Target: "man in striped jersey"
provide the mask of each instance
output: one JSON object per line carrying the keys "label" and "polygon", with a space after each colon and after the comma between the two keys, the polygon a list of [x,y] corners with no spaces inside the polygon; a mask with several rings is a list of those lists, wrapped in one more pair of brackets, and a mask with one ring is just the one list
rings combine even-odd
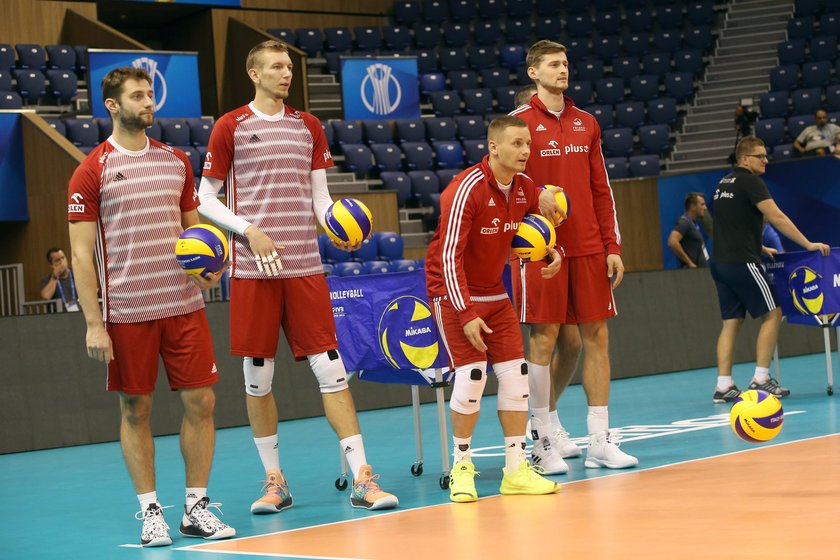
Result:
{"label": "man in striped jersey", "polygon": [[[333,163],[319,119],[284,104],[292,78],[292,62],[283,43],[268,40],[254,47],[247,57],[246,70],[255,87],[254,101],[221,117],[212,130],[200,188],[201,213],[231,231],[232,263],[231,300],[231,353],[243,357],[247,408],[254,439],[266,473],[263,495],[251,505],[251,513],[275,513],[292,506],[292,496],[279,464],[277,431],[278,411],[271,391],[278,340],[281,326],[297,361],[307,359],[318,380],[327,418],[338,436],[353,475],[352,506],[367,509],[386,509],[398,506],[397,497],[381,490],[366,457],[355,409],[343,363],[338,353],[332,306],[318,250],[315,216],[322,223],[332,201],[327,188],[326,171]],[[227,207],[216,196],[226,183]]]}
{"label": "man in striped jersey", "polygon": [[761,253],[773,257],[773,251],[762,245],[762,230],[765,219],[787,237],[808,251],[818,251],[828,256],[830,249],[826,244],[810,242],[777,206],[764,183],[758,176],[764,173],[768,158],[763,140],[752,136],[741,139],[736,148],[737,165],[730,174],[721,179],[713,197],[713,211],[715,239],[711,265],[711,271],[717,289],[723,324],[717,344],[718,380],[713,397],[713,403],[730,403],[741,393],[733,381],[731,372],[736,338],[745,318],[746,311],[762,321],[756,341],[756,367],[748,389],[761,389],[781,398],[790,394],[789,390],[781,387],[769,374],[769,367],[777,341],[782,317],[781,309],[777,305],[776,295],[761,260]]}
{"label": "man in striped jersey", "polygon": [[569,83],[569,63],[564,45],[544,39],[531,46],[526,57],[529,75],[535,82],[537,93],[529,102],[510,113],[528,123],[534,146],[525,171],[540,185],[551,184],[563,187],[569,201],[569,219],[556,229],[558,242],[566,251],[566,262],[560,274],[549,282],[542,281],[538,265],[522,263],[512,279],[521,322],[530,324],[529,354],[531,421],[531,433],[534,438],[533,461],[551,472],[566,472],[568,468],[563,459],[582,455],[580,449],[570,440],[557,415],[556,402],[574,374],[581,346],[584,350],[583,384],[589,406],[587,420],[589,441],[585,467],[625,468],[635,466],[639,461],[617,448],[617,435],[609,431],[608,408],[610,377],[607,320],[617,314],[612,290],[621,283],[624,268],[620,254],[621,241],[613,197],[602,155],[600,126],[592,115],[576,107],[572,99],[564,95]]}
{"label": "man in striped jersey", "polygon": [[[154,445],[149,424],[159,356],[163,358],[171,389],[179,391],[184,408],[180,442],[186,469],[186,501],[179,532],[188,537],[219,539],[235,536],[235,530],[221,522],[207,507],[221,505],[208,502],[207,487],[214,448],[214,385],[218,376],[201,290],[217,284],[221,273],[187,277],[174,258],[174,245],[185,228],[199,223],[193,172],[186,154],[147,137],[144,130],[153,123],[154,103],[151,77],[142,69],[124,67],[110,71],[101,82],[102,96],[113,121],[113,135],[92,151],[76,170],[68,186],[68,217],[78,295],[87,325],[86,343],[89,357],[107,363],[107,389],[120,392],[121,423],[120,436],[124,458],[142,509],[136,516],[144,521],[140,538],[143,546],[171,545],[171,540],[155,490]],[[97,299],[95,257],[103,303],[101,313]]]}
{"label": "man in striped jersey", "polygon": [[[488,154],[482,162],[459,173],[441,195],[441,216],[426,256],[427,289],[435,318],[455,372],[454,388],[450,401],[455,459],[450,480],[450,499],[455,502],[472,502],[477,500],[471,451],[471,437],[479,415],[480,401],[487,377],[488,359],[498,380],[498,416],[504,432],[505,450],[505,468],[500,490],[502,494],[546,494],[558,491],[561,486],[544,478],[527,461],[524,450],[528,405],[528,374],[519,324],[502,282],[502,275],[516,230],[525,214],[540,212],[554,219],[554,189],[539,190],[523,172],[530,152],[530,136],[526,124],[516,117],[504,116],[494,120],[488,127]],[[560,270],[561,258],[555,248],[550,248],[551,263],[537,262],[543,280],[553,277]]]}

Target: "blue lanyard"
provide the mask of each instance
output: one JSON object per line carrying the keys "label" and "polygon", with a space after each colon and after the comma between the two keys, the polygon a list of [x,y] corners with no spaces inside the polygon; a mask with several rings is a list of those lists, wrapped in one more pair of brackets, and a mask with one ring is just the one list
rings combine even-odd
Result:
{"label": "blue lanyard", "polygon": [[[73,275],[72,270],[69,270],[69,277],[71,288],[71,293],[72,299],[69,301],[77,301],[77,297],[75,284]],[[58,289],[62,300],[65,305],[68,303],[63,290],[62,284],[60,279],[58,279],[57,284]]]}

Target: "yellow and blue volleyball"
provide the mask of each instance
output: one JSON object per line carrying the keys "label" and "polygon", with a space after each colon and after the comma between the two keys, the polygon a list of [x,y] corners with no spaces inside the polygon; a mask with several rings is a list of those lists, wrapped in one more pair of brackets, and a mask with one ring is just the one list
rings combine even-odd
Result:
{"label": "yellow and blue volleyball", "polygon": [[800,266],[791,273],[788,280],[788,284],[793,303],[797,310],[804,315],[819,314],[822,309],[824,301],[824,296],[821,284],[822,276],[811,268],[806,266]]}
{"label": "yellow and blue volleyball", "polygon": [[537,261],[546,257],[548,250],[556,244],[556,235],[554,226],[545,217],[535,214],[528,214],[521,221],[512,242],[512,251],[519,258],[526,261]]}
{"label": "yellow and blue volleyball", "polygon": [[175,248],[176,259],[181,267],[189,275],[202,275],[206,272],[217,272],[223,268],[228,259],[229,251],[226,236],[215,226],[203,224],[198,224],[189,227],[180,235]]}
{"label": "yellow and blue volleyball", "polygon": [[325,229],[328,236],[335,242],[342,242],[357,245],[369,237],[373,226],[373,219],[370,211],[360,200],[349,198],[343,198],[330,205],[325,218]]}
{"label": "yellow and blue volleyball", "polygon": [[760,390],[748,390],[741,393],[734,401],[730,413],[730,422],[735,433],[742,439],[750,443],[759,443],[771,440],[780,432],[783,424],[784,414],[781,403],[777,397],[767,392]]}
{"label": "yellow and blue volleyball", "polygon": [[432,366],[436,360],[440,351],[434,318],[428,305],[418,297],[405,295],[395,299],[386,306],[380,318],[378,329],[378,336],[382,354],[394,369],[426,369]]}
{"label": "yellow and blue volleyball", "polygon": [[[555,200],[560,208],[565,212],[566,216],[564,217],[558,213],[554,214],[559,222],[558,225],[562,224],[568,219],[570,210],[570,203],[566,191],[556,191],[554,195]],[[543,187],[547,189],[556,188],[556,185],[547,184]]]}

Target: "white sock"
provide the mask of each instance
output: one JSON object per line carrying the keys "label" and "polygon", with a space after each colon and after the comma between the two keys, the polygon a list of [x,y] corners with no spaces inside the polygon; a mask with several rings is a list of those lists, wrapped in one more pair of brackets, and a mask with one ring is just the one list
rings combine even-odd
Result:
{"label": "white sock", "polygon": [[558,428],[562,429],[563,427],[559,418],[557,410],[549,412],[550,425],[554,428]]}
{"label": "white sock", "polygon": [[769,368],[756,366],[753,378],[758,384],[762,384],[767,382],[770,378],[769,372]]}
{"label": "white sock", "polygon": [[366,458],[362,436],[360,433],[343,439],[339,442],[349,466],[353,475],[353,481],[357,480],[361,466],[368,464]]}
{"label": "white sock", "polygon": [[185,509],[188,513],[198,501],[207,496],[207,488],[188,487],[186,488]]}
{"label": "white sock", "polygon": [[731,375],[729,376],[718,376],[717,385],[717,390],[723,392],[727,390],[734,385],[734,383]]}
{"label": "white sock", "polygon": [[278,448],[278,436],[276,433],[269,436],[258,438],[253,438],[266,473],[273,470],[280,471]]}
{"label": "white sock", "polygon": [[533,416],[537,421],[531,423],[532,436],[535,432],[536,434],[535,441],[547,435],[551,432],[551,426],[548,407],[543,408],[532,408],[531,412]]}
{"label": "white sock", "polygon": [[588,406],[587,423],[587,427],[589,435],[597,434],[608,430],[609,425],[608,408],[607,406]]}
{"label": "white sock", "polygon": [[551,386],[550,369],[548,365],[539,365],[531,362],[527,362],[528,374],[529,396],[529,403],[532,410],[543,409],[548,409],[550,400]]}
{"label": "white sock", "polygon": [[525,450],[525,434],[521,436],[504,437],[505,453],[505,468],[507,473],[511,474],[519,469],[521,462],[526,461]]}
{"label": "white sock", "polygon": [[145,511],[148,507],[150,505],[154,503],[159,505],[158,499],[155,491],[136,495],[140,504],[140,510]]}
{"label": "white sock", "polygon": [[463,461],[471,462],[471,437],[464,438],[460,438],[453,436],[454,464]]}

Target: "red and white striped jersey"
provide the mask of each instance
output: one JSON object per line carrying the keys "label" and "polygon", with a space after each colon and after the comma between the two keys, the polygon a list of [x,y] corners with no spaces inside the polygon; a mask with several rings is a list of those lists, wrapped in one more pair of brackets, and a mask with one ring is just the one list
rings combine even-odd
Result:
{"label": "red and white striped jersey", "polygon": [[[261,114],[249,104],[223,115],[213,128],[203,171],[204,176],[226,181],[227,206],[237,215],[258,227],[284,249],[279,251],[283,268],[278,278],[299,277],[323,273],[318,247],[310,174],[312,170],[330,167],[333,163],[327,142],[319,120],[309,113],[298,111],[287,105],[284,111],[275,117]],[[237,278],[264,279],[266,274],[259,272],[246,236],[230,233],[233,259],[232,275]]]}
{"label": "red and white striped jersey", "polygon": [[570,209],[568,219],[556,229],[558,245],[563,247],[567,256],[582,256],[601,253],[620,254],[621,239],[612,191],[608,178],[601,147],[601,130],[594,116],[576,107],[572,99],[564,97],[565,107],[559,118],[551,113],[535,94],[529,102],[510,113],[526,122],[531,135],[531,152],[525,171],[539,186],[549,184],[562,187],[568,196]]}
{"label": "red and white striped jersey", "polygon": [[477,301],[491,301],[508,298],[502,279],[503,269],[508,260],[512,241],[521,220],[528,213],[539,213],[539,189],[529,177],[521,173],[514,176],[510,193],[507,198],[499,188],[485,156],[482,162],[469,168],[455,176],[440,198],[441,213],[439,222],[428,249],[425,266],[426,270],[427,290],[429,297],[447,297],[458,314],[461,323],[465,324],[477,316],[471,304]]}
{"label": "red and white striped jersey", "polygon": [[182,213],[196,209],[199,204],[192,170],[187,157],[183,152],[151,139],[143,150],[132,152],[119,146],[110,138],[93,150],[74,172],[68,186],[68,221],[97,221],[97,235],[95,251],[103,304],[104,321],[112,323],[135,323],[189,313],[205,307],[201,291],[188,277],[177,263],[174,251],[176,242],[182,231]]}

